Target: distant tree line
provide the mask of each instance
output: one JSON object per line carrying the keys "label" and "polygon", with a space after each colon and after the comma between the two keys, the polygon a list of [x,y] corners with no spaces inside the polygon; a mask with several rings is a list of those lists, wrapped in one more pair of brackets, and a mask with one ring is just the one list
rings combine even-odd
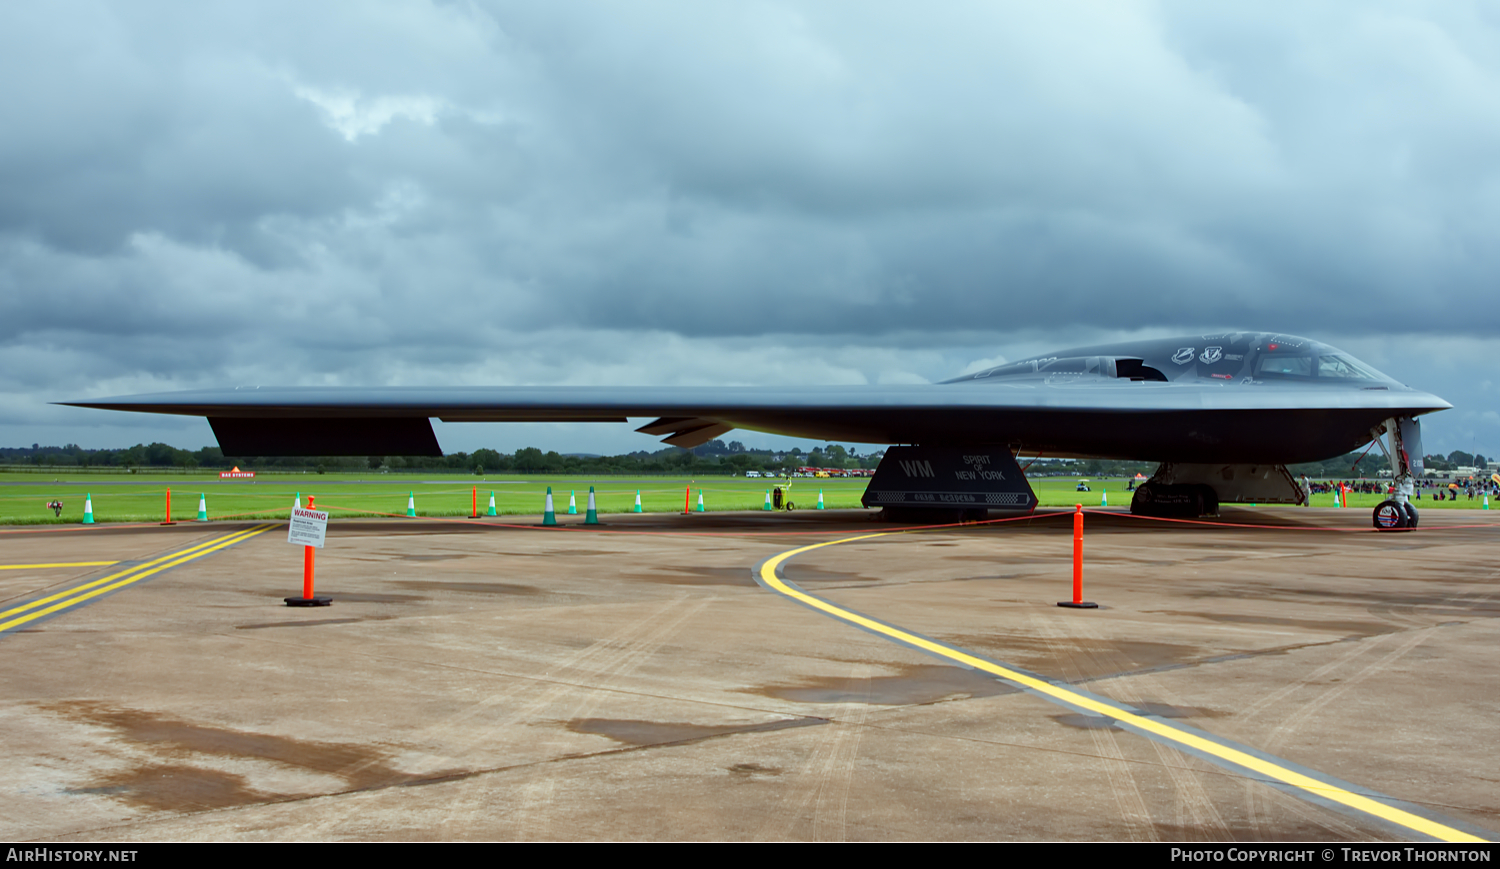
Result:
{"label": "distant tree line", "polygon": [[[60,447],[34,444],[29,448],[0,448],[0,464],[64,469],[115,468],[131,471],[174,468],[185,471],[227,469],[235,465],[246,469],[356,473],[362,472],[440,471],[479,474],[492,473],[599,475],[642,473],[730,475],[751,471],[776,474],[793,472],[800,467],[875,469],[884,455],[883,447],[864,452],[831,443],[805,452],[796,447],[782,451],[748,448],[741,442],[716,440],[692,449],[672,447],[613,456],[566,454],[529,447],[507,454],[488,448],[439,456],[286,457],[224,456],[218,446],[189,451],[158,443],[115,450],[87,450],[72,444]],[[1062,475],[1116,477],[1153,473],[1156,463],[1133,461],[1040,459],[1026,469],[1029,476]],[[1390,465],[1378,448],[1322,461],[1288,466],[1295,476],[1342,479],[1377,476]],[[1424,465],[1428,471],[1451,471],[1460,466],[1485,468],[1485,456],[1456,450],[1445,456],[1424,456]]]}
{"label": "distant tree line", "polygon": [[483,473],[605,474],[659,473],[742,474],[750,470],[766,473],[789,472],[804,466],[831,468],[875,468],[884,454],[883,448],[861,454],[855,449],[829,444],[804,453],[800,448],[780,451],[747,448],[742,442],[716,440],[692,449],[671,446],[653,451],[638,451],[618,456],[566,455],[529,446],[510,454],[483,448],[470,453],[456,452],[443,456],[289,457],[225,456],[217,446],[188,451],[157,443],[116,450],[87,450],[72,444],[60,447],[34,444],[29,448],[0,448],[0,464],[34,466],[61,469],[118,468],[129,471],[173,468],[215,470],[238,466],[245,469],[328,472],[437,471]]}

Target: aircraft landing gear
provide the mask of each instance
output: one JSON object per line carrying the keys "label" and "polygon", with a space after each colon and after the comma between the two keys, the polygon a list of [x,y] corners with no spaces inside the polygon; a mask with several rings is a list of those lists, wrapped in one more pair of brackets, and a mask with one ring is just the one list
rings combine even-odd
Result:
{"label": "aircraft landing gear", "polygon": [[1213,487],[1201,484],[1168,484],[1148,482],[1136,487],[1131,504],[1131,513],[1138,515],[1180,518],[1196,518],[1203,515],[1214,515],[1218,514],[1219,500]]}
{"label": "aircraft landing gear", "polygon": [[1383,502],[1375,508],[1373,515],[1373,523],[1376,530],[1387,531],[1402,530],[1408,528],[1408,520],[1406,512],[1406,506],[1392,498]]}
{"label": "aircraft landing gear", "polygon": [[[1420,430],[1416,420],[1408,417],[1390,419],[1371,430],[1372,438],[1382,449],[1391,465],[1394,478],[1394,497],[1382,502],[1373,512],[1373,526],[1381,531],[1411,530],[1417,527],[1419,519],[1418,512],[1410,502],[1414,489],[1414,477],[1422,473]],[[1390,437],[1388,445],[1382,435]]]}

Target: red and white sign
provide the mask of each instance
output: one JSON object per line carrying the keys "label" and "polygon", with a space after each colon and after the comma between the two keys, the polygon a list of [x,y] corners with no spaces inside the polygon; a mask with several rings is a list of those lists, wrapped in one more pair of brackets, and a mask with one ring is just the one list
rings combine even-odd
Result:
{"label": "red and white sign", "polygon": [[328,512],[298,507],[293,509],[289,526],[288,542],[293,544],[323,548],[329,515]]}
{"label": "red and white sign", "polygon": [[235,465],[231,471],[221,472],[219,475],[221,479],[244,478],[254,478],[256,472],[250,471],[242,471]]}

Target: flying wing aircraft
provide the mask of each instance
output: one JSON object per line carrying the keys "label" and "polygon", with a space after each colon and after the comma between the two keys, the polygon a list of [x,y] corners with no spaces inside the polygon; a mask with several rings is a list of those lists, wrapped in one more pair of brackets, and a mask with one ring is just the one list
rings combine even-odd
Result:
{"label": "flying wing aircraft", "polygon": [[1135,494],[1131,508],[1136,513],[1190,515],[1216,512],[1219,502],[1304,503],[1308,495],[1284,466],[1338,456],[1376,439],[1389,457],[1396,481],[1396,494],[1375,510],[1374,526],[1389,530],[1414,526],[1418,516],[1407,499],[1422,468],[1418,415],[1452,407],[1435,396],[1409,388],[1331,346],[1290,334],[1231,332],[1079,348],[1010,363],[936,384],[827,387],[414,387],[410,388],[252,387],[138,395],[68,402],[72,406],[208,417],[225,455],[441,455],[429,418],[453,422],[539,421],[623,422],[632,417],[656,417],[638,430],[677,446],[694,447],[739,428],[812,439],[892,445],[863,500],[909,518],[911,510],[959,510],[970,516],[988,509],[1032,509],[1037,502],[1015,458],[1029,455],[1156,461],[1159,469]]}

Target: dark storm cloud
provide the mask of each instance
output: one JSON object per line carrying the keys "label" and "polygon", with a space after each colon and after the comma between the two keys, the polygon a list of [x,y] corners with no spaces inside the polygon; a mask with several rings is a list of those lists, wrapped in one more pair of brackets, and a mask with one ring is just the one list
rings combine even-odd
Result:
{"label": "dark storm cloud", "polygon": [[[1491,302],[1500,261],[1500,28],[1488,6],[1358,4],[1248,11],[1195,4],[948,4],[919,11],[902,4],[362,4],[319,6],[55,3],[0,12],[0,194],[0,343],[8,408],[75,395],[244,382],[680,382],[685,375],[738,382],[938,379],[976,360],[1107,337],[1224,327],[1279,328],[1399,352],[1382,367],[1447,373],[1426,387],[1458,403],[1494,350],[1500,307]],[[1437,334],[1468,336],[1437,364],[1398,355]]]}

